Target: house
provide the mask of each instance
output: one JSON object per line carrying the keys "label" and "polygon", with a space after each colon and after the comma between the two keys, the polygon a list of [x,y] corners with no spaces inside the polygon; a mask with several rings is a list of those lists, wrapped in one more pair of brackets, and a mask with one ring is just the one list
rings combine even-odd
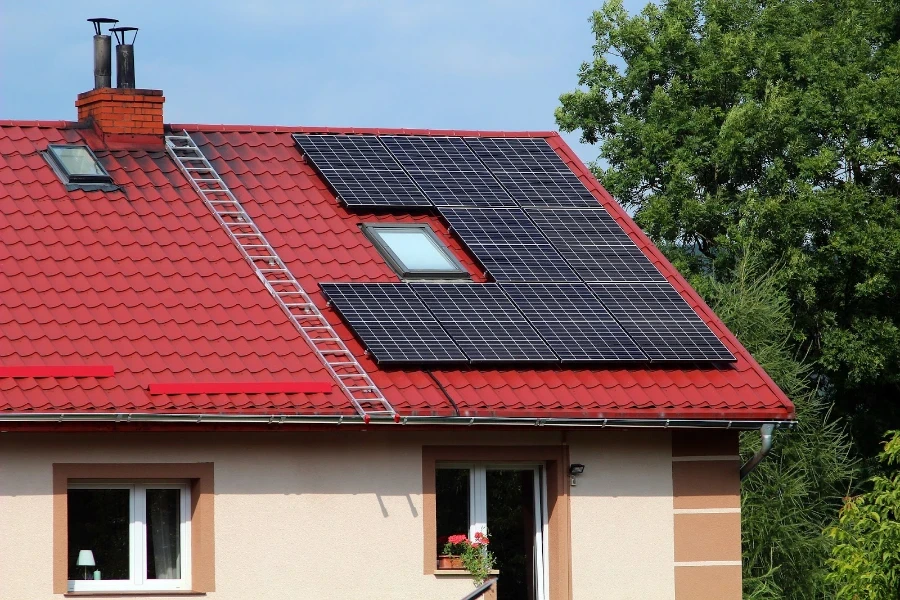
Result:
{"label": "house", "polygon": [[[493,595],[502,599],[739,599],[741,594],[738,431],[791,425],[794,407],[763,370],[554,132],[433,131],[164,124],[162,91],[136,88],[127,79],[114,89],[100,55],[96,88],[77,96],[77,121],[0,121],[0,557],[0,598],[27,600],[69,596],[181,598],[186,594],[225,600],[255,598],[462,598],[474,589],[468,572],[437,567],[443,537],[488,529],[498,561]],[[592,268],[619,277],[591,279]]]}

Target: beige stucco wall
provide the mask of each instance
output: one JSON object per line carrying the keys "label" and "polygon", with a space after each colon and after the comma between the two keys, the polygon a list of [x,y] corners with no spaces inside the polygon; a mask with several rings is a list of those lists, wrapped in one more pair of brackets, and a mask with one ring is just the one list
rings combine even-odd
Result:
{"label": "beige stucco wall", "polygon": [[574,598],[629,600],[674,600],[672,482],[671,441],[667,431],[633,429],[621,431],[579,431],[568,434],[571,462],[586,464],[585,471],[570,490],[573,591]]}
{"label": "beige stucco wall", "polygon": [[[421,445],[426,444],[563,444],[561,432],[483,432],[463,430],[438,432],[305,432],[260,434],[218,433],[38,434],[0,433],[0,599],[31,600],[52,598],[52,463],[59,462],[214,462],[215,466],[215,513],[216,591],[206,595],[212,600],[308,598],[458,599],[471,589],[471,581],[458,577],[423,575],[422,548]],[[571,491],[572,578],[574,598],[673,598],[672,514],[670,444],[665,432],[598,432],[567,434],[572,461],[586,464],[586,472]]]}

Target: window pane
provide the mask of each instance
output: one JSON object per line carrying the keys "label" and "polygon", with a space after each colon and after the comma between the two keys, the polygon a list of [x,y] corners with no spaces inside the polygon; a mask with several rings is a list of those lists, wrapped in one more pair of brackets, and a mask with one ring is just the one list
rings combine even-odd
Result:
{"label": "window pane", "polygon": [[92,175],[105,176],[105,174],[100,166],[94,159],[90,152],[86,148],[80,147],[51,147],[51,150],[68,172],[69,175]]}
{"label": "window pane", "polygon": [[470,481],[468,469],[436,469],[436,529],[438,546],[437,551],[441,553],[448,537],[452,535],[462,534],[468,536],[469,525]]}
{"label": "window pane", "polygon": [[[68,494],[68,579],[93,579],[95,570],[99,571],[102,580],[130,580],[130,489],[69,489]],[[77,566],[78,558],[81,550],[90,550],[96,566]]]}
{"label": "window pane", "polygon": [[406,229],[402,228],[382,228],[377,230],[379,235],[383,241],[394,253],[403,264],[406,270],[411,271],[427,270],[436,271],[458,271],[457,267],[446,255],[430,236],[424,230],[417,228]]}
{"label": "window pane", "polygon": [[181,491],[177,489],[146,489],[147,531],[147,579],[179,579],[181,575],[181,544],[180,533],[181,511]]}

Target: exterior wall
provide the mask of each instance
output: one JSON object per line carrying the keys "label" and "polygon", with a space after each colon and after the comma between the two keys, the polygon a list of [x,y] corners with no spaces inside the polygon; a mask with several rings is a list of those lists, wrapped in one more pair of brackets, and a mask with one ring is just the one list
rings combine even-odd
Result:
{"label": "exterior wall", "polygon": [[573,598],[657,599],[674,600],[679,580],[675,563],[678,546],[673,512],[672,445],[668,432],[655,430],[607,431],[489,431],[455,429],[439,431],[373,431],[167,434],[161,433],[42,434],[0,433],[0,587],[0,597],[21,600],[53,598],[53,579],[53,463],[165,463],[169,462],[214,463],[215,589],[205,595],[212,600],[303,597],[387,599],[410,598],[458,599],[472,589],[468,577],[423,574],[422,445],[569,445],[570,460],[587,466],[570,492],[571,586]]}
{"label": "exterior wall", "polygon": [[742,597],[739,458],[737,433],[725,431],[675,431],[672,442],[672,468],[675,556],[675,582],[676,600],[738,600]]}
{"label": "exterior wall", "polygon": [[672,485],[671,441],[669,431],[633,429],[621,431],[579,431],[568,434],[571,462],[585,464],[585,473],[577,478],[577,485],[570,489],[573,587],[574,598],[589,598],[623,600],[674,600]]}

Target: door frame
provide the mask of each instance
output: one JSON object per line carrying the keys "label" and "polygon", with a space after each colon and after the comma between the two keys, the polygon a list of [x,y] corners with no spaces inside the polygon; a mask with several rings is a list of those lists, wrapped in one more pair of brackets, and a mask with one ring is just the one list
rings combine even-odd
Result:
{"label": "door frame", "polygon": [[545,597],[549,600],[568,600],[571,596],[571,555],[569,506],[568,447],[564,445],[531,446],[422,446],[423,516],[423,572],[428,575],[436,574],[437,549],[435,486],[435,474],[437,463],[473,463],[528,466],[541,463],[545,468],[545,489],[546,497],[542,505],[546,511],[547,533],[543,541],[547,577],[544,583]]}

